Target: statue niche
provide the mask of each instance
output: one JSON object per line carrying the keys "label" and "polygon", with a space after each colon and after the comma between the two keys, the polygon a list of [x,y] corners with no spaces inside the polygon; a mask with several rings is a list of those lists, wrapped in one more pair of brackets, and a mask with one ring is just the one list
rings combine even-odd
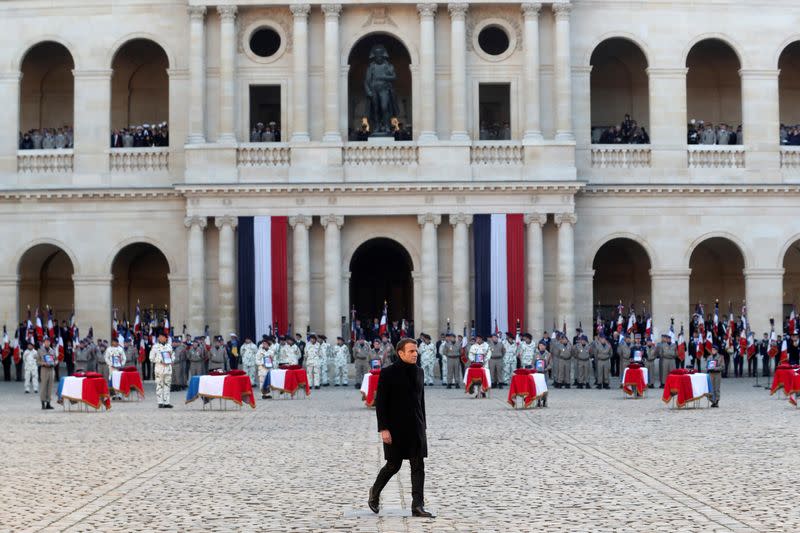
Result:
{"label": "statue niche", "polygon": [[391,119],[399,114],[394,88],[394,83],[397,77],[394,67],[390,61],[388,52],[383,44],[374,44],[369,53],[369,63],[364,81],[364,89],[368,102],[368,117],[373,136],[390,136]]}

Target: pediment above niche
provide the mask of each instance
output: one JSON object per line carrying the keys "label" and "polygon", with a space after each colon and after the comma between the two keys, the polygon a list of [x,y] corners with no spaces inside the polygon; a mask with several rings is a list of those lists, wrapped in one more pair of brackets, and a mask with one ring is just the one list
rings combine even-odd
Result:
{"label": "pediment above niche", "polygon": [[371,9],[362,27],[363,28],[375,25],[376,26],[387,26],[397,27],[397,25],[393,19],[388,14],[386,7],[382,6],[377,6]]}

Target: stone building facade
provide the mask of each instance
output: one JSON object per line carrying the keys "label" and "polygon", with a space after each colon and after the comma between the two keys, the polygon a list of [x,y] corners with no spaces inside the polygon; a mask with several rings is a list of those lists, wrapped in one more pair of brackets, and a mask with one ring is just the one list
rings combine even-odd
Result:
{"label": "stone building facade", "polygon": [[[489,213],[523,213],[526,226],[526,329],[538,334],[556,324],[591,324],[599,309],[607,319],[619,300],[648,308],[658,328],[687,321],[696,301],[739,309],[745,299],[754,329],[760,333],[800,297],[800,225],[794,223],[800,197],[800,148],[781,143],[780,126],[800,123],[800,6],[787,0],[763,4],[747,1],[644,3],[592,0],[545,2],[465,1],[434,3],[341,0],[337,3],[248,0],[81,1],[8,0],[0,4],[0,235],[6,251],[0,261],[0,318],[12,328],[30,306],[52,306],[63,319],[74,309],[79,325],[109,331],[113,309],[130,318],[135,305],[169,307],[173,325],[186,324],[190,332],[236,330],[236,216],[272,215],[289,216],[289,314],[295,326],[336,335],[356,300],[390,300],[390,319],[414,318],[418,331],[440,331],[449,319],[456,329],[474,317],[472,216]],[[366,44],[385,43],[397,72],[396,97],[411,140],[352,138],[365,105],[361,77],[368,62]],[[110,131],[132,125],[168,123],[170,146],[110,148]],[[687,145],[687,125],[691,120],[742,126],[742,144]],[[593,132],[621,122],[627,112],[648,130],[649,144],[593,144]],[[20,132],[67,125],[75,131],[73,148],[20,150]],[[252,128],[262,115],[281,129],[280,142],[251,142]],[[393,257],[390,283],[368,268]],[[486,138],[484,116],[500,124],[504,138]]]}

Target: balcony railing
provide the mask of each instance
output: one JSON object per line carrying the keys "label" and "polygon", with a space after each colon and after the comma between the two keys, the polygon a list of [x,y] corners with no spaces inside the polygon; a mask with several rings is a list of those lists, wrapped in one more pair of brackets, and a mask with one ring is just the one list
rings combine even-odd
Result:
{"label": "balcony railing", "polygon": [[237,150],[237,167],[288,167],[291,163],[291,150],[287,143],[241,143]]}
{"label": "balcony railing", "polygon": [[470,163],[480,165],[522,165],[524,161],[524,150],[520,142],[512,141],[477,141],[471,146],[470,153]]}
{"label": "balcony railing", "polygon": [[593,168],[621,169],[640,168],[646,168],[651,166],[651,149],[649,145],[637,145],[593,145],[591,149],[591,163]]}
{"label": "balcony railing", "polygon": [[358,166],[375,165],[384,166],[397,165],[401,166],[414,164],[418,164],[418,149],[415,143],[410,141],[401,141],[397,142],[377,143],[353,143],[346,145],[343,149],[343,165]]}
{"label": "balcony railing", "polygon": [[780,164],[782,168],[794,170],[800,170],[800,146],[781,146],[780,151]]}
{"label": "balcony railing", "polygon": [[110,172],[124,173],[133,172],[156,172],[169,170],[169,147],[142,147],[140,148],[115,148],[110,150],[109,154]]}
{"label": "balcony railing", "polygon": [[61,173],[69,173],[73,171],[73,165],[74,153],[73,149],[48,149],[44,150],[20,150],[17,154],[17,171],[22,174]]}
{"label": "balcony railing", "polygon": [[745,148],[741,145],[690,145],[687,147],[688,153],[688,164],[689,168],[711,169],[720,169],[724,168],[733,169],[741,169],[745,168]]}

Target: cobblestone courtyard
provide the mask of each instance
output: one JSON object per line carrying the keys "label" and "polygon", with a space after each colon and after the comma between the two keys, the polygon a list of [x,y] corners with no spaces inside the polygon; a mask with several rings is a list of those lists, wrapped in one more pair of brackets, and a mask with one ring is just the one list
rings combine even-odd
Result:
{"label": "cobblestone courtyard", "polygon": [[157,410],[151,382],[146,385],[148,397],[143,403],[115,402],[109,413],[41,412],[37,395],[24,395],[21,383],[0,383],[3,460],[0,464],[0,530],[5,531],[451,531],[796,531],[800,526],[796,489],[800,411],[747,380],[724,380],[720,408],[672,412],[661,402],[659,389],[642,401],[624,400],[620,391],[552,390],[548,409],[517,412],[504,403],[505,389],[484,402],[470,399],[461,391],[427,388],[429,452],[426,483],[427,506],[439,514],[435,520],[410,519],[410,482],[407,462],[383,494],[381,515],[375,518],[366,507],[367,490],[383,460],[373,410],[365,409],[354,387],[315,390],[310,399],[258,401],[257,410],[202,411],[200,402],[183,406],[183,394],[173,395],[174,410]]}

